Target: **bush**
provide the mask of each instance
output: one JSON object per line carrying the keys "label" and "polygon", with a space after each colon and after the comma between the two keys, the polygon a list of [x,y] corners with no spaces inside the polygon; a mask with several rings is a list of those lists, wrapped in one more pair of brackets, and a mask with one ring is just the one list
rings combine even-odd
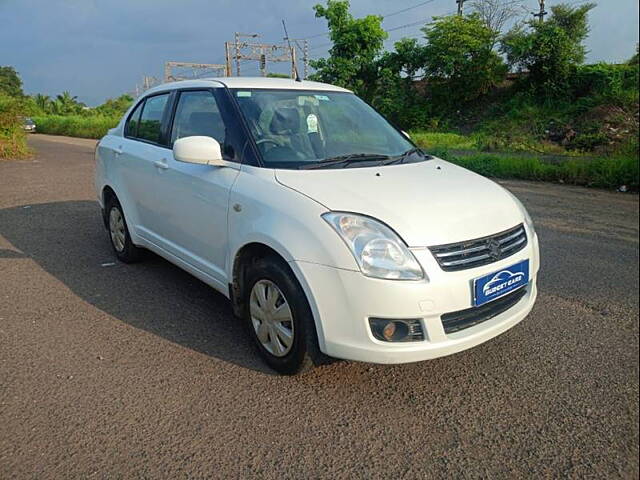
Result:
{"label": "bush", "polygon": [[26,135],[23,129],[23,122],[22,118],[23,106],[20,99],[10,97],[0,94],[0,159],[14,159],[27,157],[30,153],[26,143]]}
{"label": "bush", "polygon": [[598,95],[617,98],[625,92],[631,90],[637,91],[639,77],[638,72],[638,65],[614,64],[598,63],[598,64],[579,66],[576,70],[571,79],[573,93],[576,97],[580,97]]}
{"label": "bush", "polygon": [[38,132],[56,135],[61,135],[84,138],[98,139],[106,135],[109,129],[114,127],[119,123],[120,117],[94,116],[64,116],[50,115],[48,116],[39,116],[33,118]]}

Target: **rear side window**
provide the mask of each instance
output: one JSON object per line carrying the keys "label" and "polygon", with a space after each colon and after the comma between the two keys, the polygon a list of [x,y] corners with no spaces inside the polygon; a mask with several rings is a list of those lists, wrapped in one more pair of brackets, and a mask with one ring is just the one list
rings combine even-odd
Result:
{"label": "rear side window", "polygon": [[176,140],[184,137],[193,136],[208,136],[213,138],[218,141],[221,145],[225,145],[225,126],[219,109],[216,100],[211,92],[207,91],[184,91],[180,95],[175,114],[171,136],[171,145]]}
{"label": "rear side window", "polygon": [[136,137],[148,141],[155,143],[160,143],[161,139],[161,129],[164,110],[170,94],[163,94],[147,98],[144,104],[140,118]]}
{"label": "rear side window", "polygon": [[136,137],[137,135],[138,128],[140,115],[144,101],[141,101],[130,116],[125,128],[125,137]]}

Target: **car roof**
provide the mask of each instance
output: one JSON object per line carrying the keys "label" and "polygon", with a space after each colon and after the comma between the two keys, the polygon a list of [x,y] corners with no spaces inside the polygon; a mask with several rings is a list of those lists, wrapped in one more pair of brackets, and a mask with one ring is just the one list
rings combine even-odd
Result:
{"label": "car roof", "polygon": [[208,87],[224,85],[229,88],[237,88],[278,89],[305,90],[344,92],[350,92],[349,90],[336,86],[324,83],[304,80],[302,81],[297,81],[287,78],[253,77],[220,77],[216,78],[206,78],[195,80],[187,80],[165,83],[157,86],[145,92],[144,95],[158,91],[182,88]]}

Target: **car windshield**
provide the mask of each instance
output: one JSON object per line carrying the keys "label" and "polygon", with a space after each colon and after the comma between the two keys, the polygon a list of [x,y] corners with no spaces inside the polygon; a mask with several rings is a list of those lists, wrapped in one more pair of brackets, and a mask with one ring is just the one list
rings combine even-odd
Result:
{"label": "car windshield", "polygon": [[[390,162],[416,152],[414,145],[372,108],[355,95],[347,92],[250,89],[233,89],[233,93],[246,120],[267,167],[296,169],[301,168],[342,168],[355,165],[366,166]],[[419,160],[427,158],[419,151]]]}

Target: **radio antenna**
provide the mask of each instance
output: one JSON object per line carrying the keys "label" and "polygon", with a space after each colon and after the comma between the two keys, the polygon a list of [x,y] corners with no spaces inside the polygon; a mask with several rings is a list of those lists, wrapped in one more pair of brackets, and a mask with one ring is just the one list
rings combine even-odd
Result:
{"label": "radio antenna", "polygon": [[284,31],[285,37],[284,39],[287,41],[291,57],[292,65],[295,75],[295,81],[300,82],[302,81],[299,75],[297,66],[295,58],[294,51],[292,48],[289,36],[287,31],[286,24],[284,19],[282,19],[282,23]]}

